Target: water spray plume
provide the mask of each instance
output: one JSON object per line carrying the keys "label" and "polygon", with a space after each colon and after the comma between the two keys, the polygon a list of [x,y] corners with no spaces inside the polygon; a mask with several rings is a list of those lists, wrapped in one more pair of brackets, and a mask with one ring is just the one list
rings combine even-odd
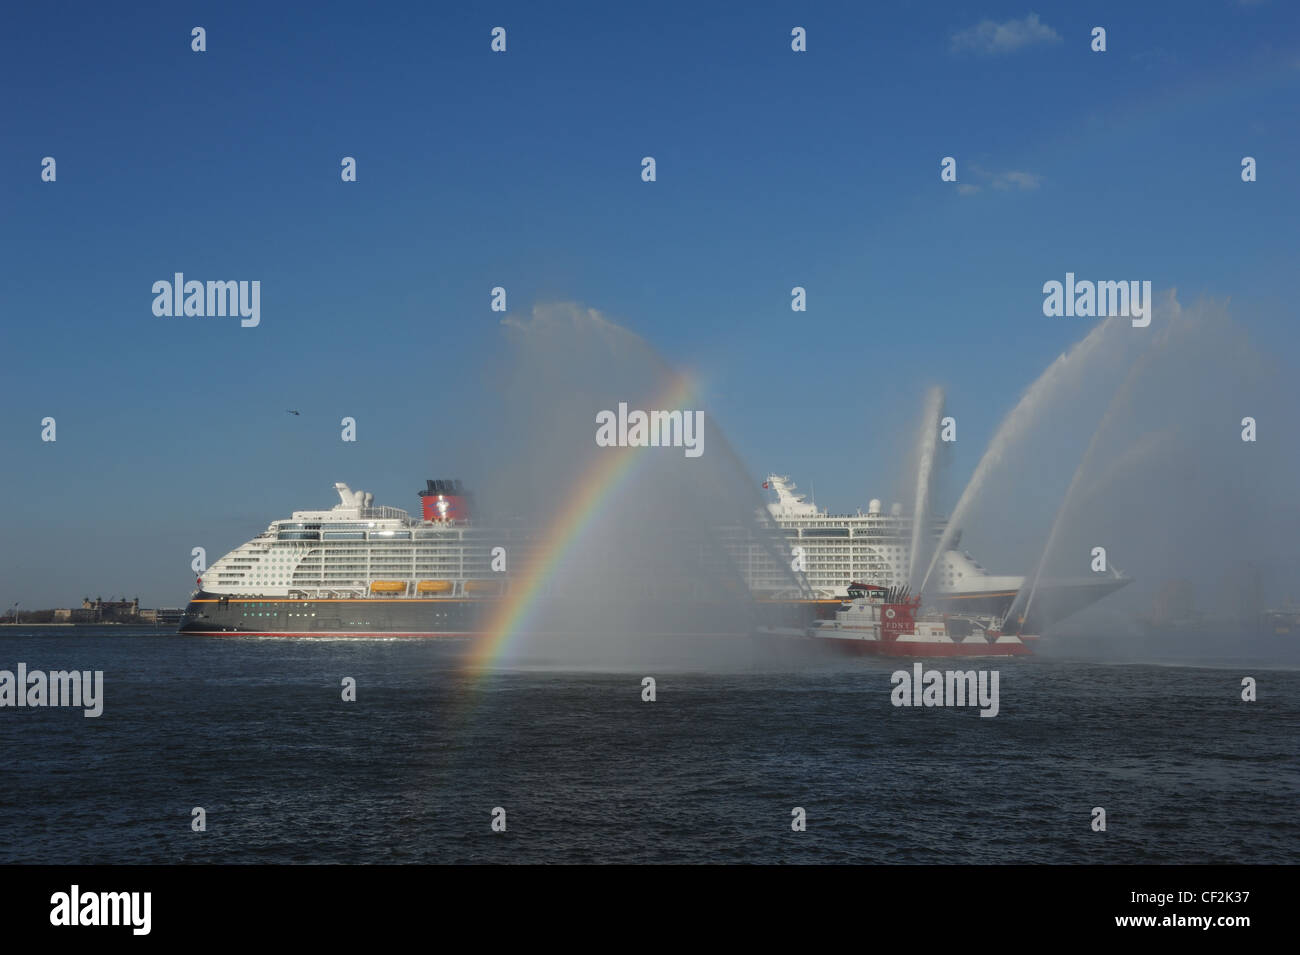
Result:
{"label": "water spray plume", "polygon": [[[479,661],[540,660],[593,665],[680,661],[688,666],[706,659],[726,665],[729,655],[747,659],[748,641],[703,639],[707,636],[749,635],[761,587],[793,595],[807,588],[792,570],[778,529],[769,521],[756,485],[710,415],[700,407],[698,380],[669,366],[646,340],[591,309],[560,303],[535,308],[530,316],[505,320],[510,346],[492,377],[501,406],[493,416],[493,428],[478,452],[483,511],[508,509],[518,526],[536,529],[533,554],[512,565],[512,593],[490,625]],[[596,440],[598,415],[622,407],[647,412],[702,413],[701,454],[686,456],[681,446],[604,446]],[[766,582],[751,590],[755,576]]]}
{"label": "water spray plume", "polygon": [[1025,608],[1020,616],[1021,624],[1030,619],[1034,596],[1046,562],[1059,533],[1063,518],[1070,509],[1081,479],[1092,462],[1101,438],[1106,434],[1118,414],[1127,407],[1134,390],[1149,368],[1154,355],[1167,345],[1175,330],[1183,326],[1177,320],[1163,323],[1147,348],[1134,362],[1120,387],[1114,393],[1101,419],[1094,430],[1087,447],[1073,475],[1058,509],[1028,588],[1021,588],[1007,614],[1008,619],[1014,618],[1023,595]]}
{"label": "water spray plume", "polygon": [[1000,463],[1007,450],[1035,421],[1043,405],[1062,384],[1070,373],[1081,366],[1097,350],[1104,338],[1120,321],[1115,318],[1107,318],[1101,322],[1082,340],[1056,359],[1026,391],[1017,404],[1003,420],[962,493],[931,559],[919,589],[923,594],[941,556],[946,553],[994,468]]}
{"label": "water spray plume", "polygon": [[917,464],[917,476],[912,523],[908,584],[916,589],[922,561],[925,557],[925,547],[929,537],[932,495],[932,483],[939,438],[938,428],[943,412],[945,396],[942,388],[934,387],[928,392],[918,438],[916,458]]}

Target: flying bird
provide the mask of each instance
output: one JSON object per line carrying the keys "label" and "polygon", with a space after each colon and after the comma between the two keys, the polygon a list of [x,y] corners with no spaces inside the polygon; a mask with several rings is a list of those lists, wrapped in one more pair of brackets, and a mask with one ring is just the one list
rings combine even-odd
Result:
{"label": "flying bird", "polygon": [[300,412],[297,410],[287,410],[287,414],[288,413],[295,415],[300,415]]}

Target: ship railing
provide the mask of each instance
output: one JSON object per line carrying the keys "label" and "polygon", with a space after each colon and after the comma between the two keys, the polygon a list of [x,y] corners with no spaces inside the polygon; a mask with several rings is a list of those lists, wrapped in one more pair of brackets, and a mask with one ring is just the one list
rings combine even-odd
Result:
{"label": "ship railing", "polygon": [[288,592],[288,596],[293,599],[339,599],[364,597],[368,594],[364,589],[352,588],[322,588],[294,588]]}
{"label": "ship railing", "polygon": [[373,520],[378,519],[409,519],[409,513],[404,509],[388,506],[376,506],[378,507],[362,508],[358,509],[359,519]]}

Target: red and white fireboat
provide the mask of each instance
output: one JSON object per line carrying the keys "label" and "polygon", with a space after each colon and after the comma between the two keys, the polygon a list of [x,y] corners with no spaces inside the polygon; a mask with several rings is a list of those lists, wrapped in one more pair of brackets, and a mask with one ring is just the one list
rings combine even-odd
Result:
{"label": "red and white fireboat", "polygon": [[1027,642],[1033,638],[1003,631],[1003,622],[991,617],[933,613],[921,613],[921,596],[911,596],[906,589],[856,583],[849,586],[849,600],[845,601],[833,620],[820,620],[806,631],[807,637],[841,652],[899,657],[968,657],[1025,655],[1033,652]]}

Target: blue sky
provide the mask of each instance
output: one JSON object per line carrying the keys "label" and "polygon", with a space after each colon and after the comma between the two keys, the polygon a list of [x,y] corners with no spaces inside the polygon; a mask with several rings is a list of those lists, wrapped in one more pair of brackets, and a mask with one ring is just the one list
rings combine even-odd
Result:
{"label": "blue sky", "polygon": [[[424,4],[151,4],[120,11],[93,4],[11,10],[0,46],[6,105],[0,176],[4,268],[0,275],[0,487],[9,506],[0,553],[0,603],[65,607],[85,594],[137,593],[148,604],[182,604],[191,584],[189,548],[205,545],[211,560],[294,508],[330,505],[336,479],[376,492],[377,501],[412,508],[424,477],[457,475],[453,449],[474,438],[476,397],[494,384],[481,371],[504,342],[488,293],[504,285],[513,314],[543,302],[577,300],[632,328],[703,381],[705,404],[755,473],[783,469],[836,509],[862,505],[895,470],[880,439],[844,440],[855,422],[911,419],[928,384],[943,383],[964,430],[953,467],[967,474],[1002,415],[1050,360],[1087,332],[1088,320],[1043,317],[1041,283],[1065,275],[1146,279],[1187,299],[1226,298],[1263,352],[1295,358],[1300,71],[1300,21],[1290,3],[1203,3],[987,4],[496,4],[456,9]],[[262,322],[153,316],[151,285],[181,270],[192,278],[261,280]],[[941,157],[957,157],[960,188],[938,178]],[[341,416],[358,419],[360,441],[339,442]],[[1258,158],[1259,181],[1240,182],[1243,155]],[[341,157],[357,157],[358,182],[340,182]],[[793,285],[808,288],[808,312],[790,312]],[[508,52],[490,52],[490,29],[507,28]],[[190,27],[207,28],[207,52],[190,51]],[[791,27],[807,28],[808,52],[790,51]],[[40,420],[56,417],[58,442],[40,442]],[[40,182],[41,157],[57,159],[57,182]],[[1107,28],[1107,53],[1088,49],[1095,25]],[[658,182],[640,181],[644,155],[657,158]]]}

